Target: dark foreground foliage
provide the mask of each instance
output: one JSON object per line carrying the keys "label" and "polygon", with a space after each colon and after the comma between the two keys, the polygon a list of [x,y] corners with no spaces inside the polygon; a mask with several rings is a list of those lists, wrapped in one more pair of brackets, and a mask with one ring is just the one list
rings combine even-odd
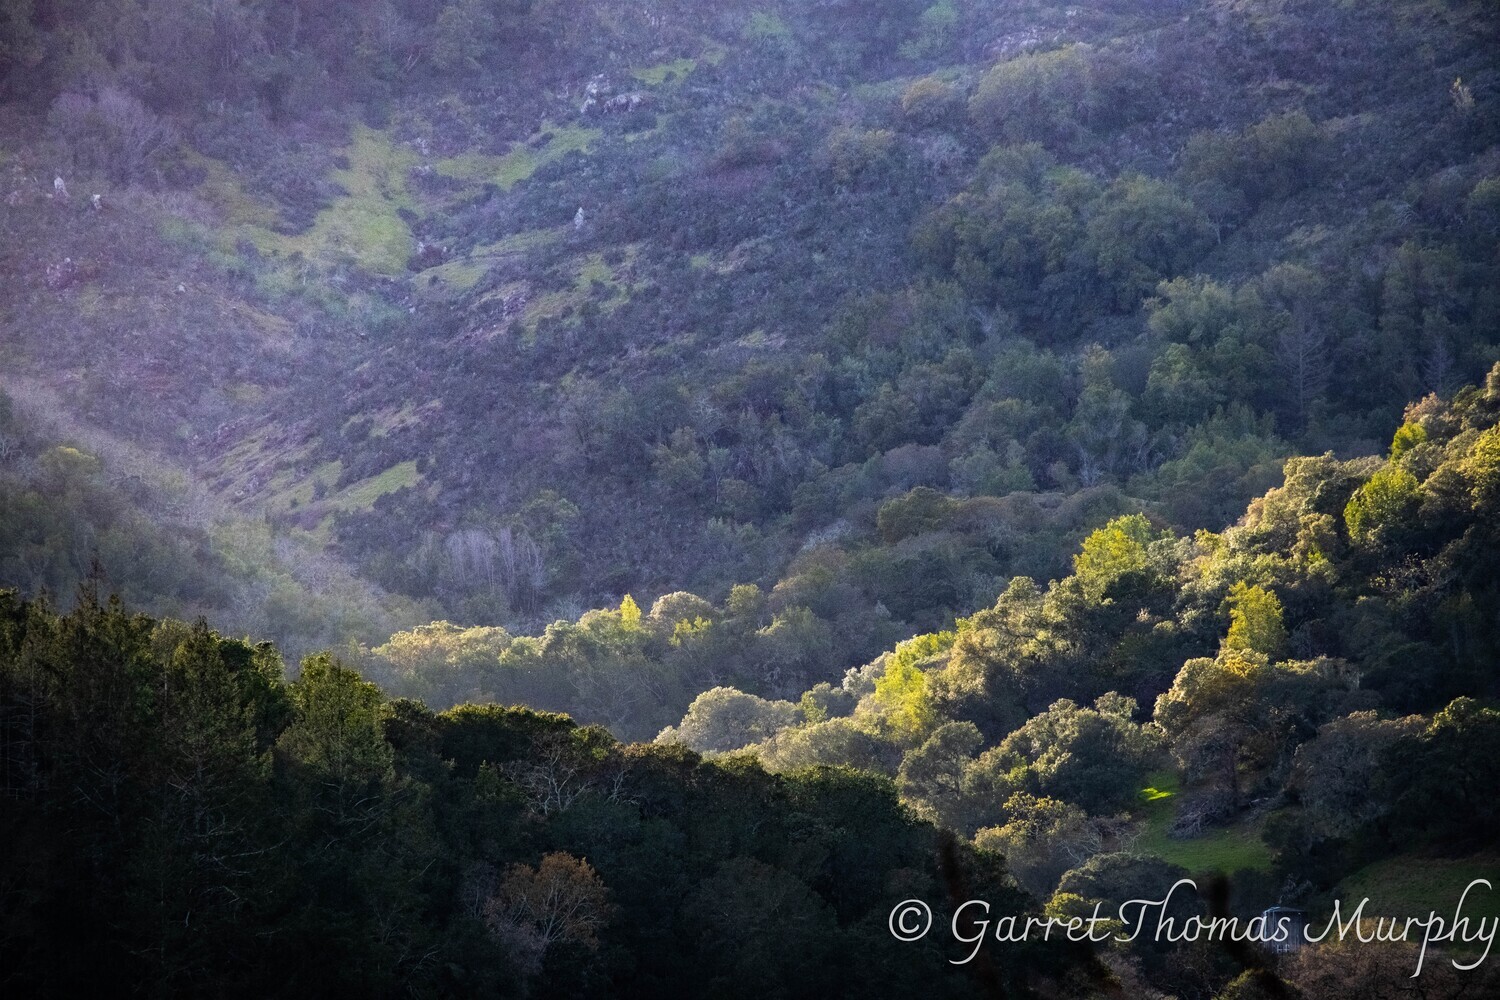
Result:
{"label": "dark foreground foliage", "polygon": [[[949,845],[952,871],[941,872],[936,829],[909,816],[887,779],[833,768],[775,777],[746,757],[708,761],[681,747],[629,745],[561,716],[496,706],[465,706],[436,715],[414,701],[392,700],[329,657],[310,657],[288,684],[276,649],[223,638],[207,628],[141,617],[89,593],[65,616],[11,594],[0,595],[0,743],[4,804],[0,812],[0,985],[9,995],[304,996],[484,995],[575,996],[980,995],[968,971],[948,965],[939,945],[896,945],[885,924],[891,905],[909,896],[932,900],[945,921],[945,878],[1013,913],[1030,905],[993,856]],[[1012,990],[1062,968],[1065,952],[1032,948],[1006,952],[1002,976]]]}

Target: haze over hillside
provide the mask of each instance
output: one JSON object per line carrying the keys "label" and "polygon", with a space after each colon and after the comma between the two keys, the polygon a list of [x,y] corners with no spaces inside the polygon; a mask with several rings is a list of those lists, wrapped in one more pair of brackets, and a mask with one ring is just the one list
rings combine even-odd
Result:
{"label": "haze over hillside", "polygon": [[[577,18],[559,4],[409,3],[333,18],[297,3],[138,12],[129,4],[43,4],[7,51],[6,372],[13,393],[165,458],[295,550],[327,550],[368,582],[462,623],[536,627],[630,593],[643,601],[682,588],[720,599],[732,583],[785,584],[779,607],[812,606],[854,664],[891,641],[990,602],[1014,572],[1055,577],[1084,530],[1138,508],[1181,528],[1223,528],[1294,452],[1372,453],[1390,436],[1405,400],[1481,377],[1495,355],[1493,34],[1482,5],[1004,4],[762,5],[599,5]],[[897,542],[876,530],[880,504],[920,486],[960,496],[1011,495],[1008,510]],[[80,561],[23,579],[69,592]],[[54,175],[70,185],[66,206],[51,198]]]}
{"label": "haze over hillside", "polygon": [[[325,649],[403,702],[384,702],[326,661],[317,676],[382,720],[380,759],[436,797],[478,795],[477,725],[512,771],[570,742],[598,791],[636,748],[529,716],[464,716],[465,704],[523,705],[705,755],[751,753],[779,782],[819,764],[856,768],[874,810],[952,830],[1058,913],[1130,881],[1103,861],[1137,845],[1157,863],[1238,870],[1262,903],[1283,883],[1320,906],[1342,881],[1403,856],[1405,837],[1455,871],[1486,870],[1493,808],[1462,792],[1451,828],[1420,823],[1444,783],[1403,785],[1402,766],[1469,757],[1493,772],[1497,645],[1493,475],[1500,312],[1500,15],[1487,0],[1115,0],[1076,6],[1028,0],[646,0],[380,0],[352,5],[309,0],[21,0],[0,11],[0,583],[16,590],[0,649],[18,664],[71,629],[129,630],[87,594],[120,593],[128,608],[278,645],[290,667]],[[283,687],[276,658],[229,643],[215,655],[198,653],[237,676],[258,754],[288,753],[303,687]],[[483,848],[434,818],[432,836],[494,871],[596,842],[564,832]],[[1162,993],[1212,997],[1228,987],[1222,967],[1177,976],[1138,954],[1130,972]],[[184,636],[169,622],[120,643],[169,673]],[[381,957],[379,991],[458,988]],[[826,892],[812,868],[746,847],[693,874],[752,857]],[[923,834],[902,832],[860,878],[905,866]],[[1357,808],[1332,759],[1347,751],[1376,804]],[[596,966],[570,954],[618,990],[635,937]],[[835,905],[839,927],[875,914],[873,890]],[[461,789],[423,769],[466,755]],[[82,654],[57,639],[58,678]],[[536,990],[584,988],[548,973]]]}

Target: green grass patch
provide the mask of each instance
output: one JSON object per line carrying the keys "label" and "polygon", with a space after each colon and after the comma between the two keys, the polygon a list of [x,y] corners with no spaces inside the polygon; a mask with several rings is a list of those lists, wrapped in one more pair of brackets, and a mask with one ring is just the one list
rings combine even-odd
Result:
{"label": "green grass patch", "polygon": [[[495,264],[560,240],[567,230],[567,225],[553,228],[521,231],[494,243],[477,246],[468,253],[422,272],[417,288],[420,294],[429,299],[450,299],[473,289],[485,276]],[[432,276],[437,276],[437,284],[429,283]]]}
{"label": "green grass patch", "polygon": [[1261,839],[1263,820],[1243,822],[1229,827],[1215,829],[1202,836],[1190,839],[1179,839],[1169,836],[1168,832],[1177,813],[1181,784],[1172,772],[1161,772],[1150,776],[1148,786],[1139,792],[1136,818],[1144,822],[1144,829],[1135,843],[1136,851],[1152,855],[1196,873],[1214,870],[1230,873],[1242,869],[1269,870],[1272,862],[1271,850]]}
{"label": "green grass patch", "polygon": [[414,203],[406,188],[406,174],[419,161],[416,152],[394,143],[389,135],[358,125],[347,152],[348,168],[334,171],[331,178],[349,193],[318,214],[314,227],[306,234],[289,238],[292,248],[302,251],[306,257],[329,264],[348,257],[365,270],[389,276],[403,275],[415,243],[409,228],[398,213],[402,209],[413,210]]}
{"label": "green grass patch", "polygon": [[420,424],[426,415],[441,408],[441,404],[434,400],[420,405],[410,400],[397,406],[381,408],[365,414],[352,415],[342,424],[341,433],[347,433],[359,421],[368,419],[370,423],[368,434],[371,438],[383,438],[395,431],[414,427]]}
{"label": "green grass patch", "polygon": [[1500,854],[1483,854],[1456,859],[1403,856],[1384,860],[1368,866],[1344,879],[1335,892],[1335,897],[1343,901],[1347,912],[1368,896],[1370,902],[1364,913],[1380,916],[1424,916],[1432,911],[1450,919],[1466,887],[1476,879],[1487,878],[1495,888],[1476,887],[1465,900],[1464,913],[1474,917],[1500,918]]}
{"label": "green grass patch", "polygon": [[[190,223],[168,221],[181,232],[164,233],[178,242],[209,240],[205,248],[232,255],[242,239],[253,245],[263,256],[280,258],[284,266],[264,269],[257,277],[263,292],[273,298],[313,295],[316,272],[339,265],[352,265],[373,274],[402,277],[416,241],[401,213],[421,211],[421,201],[407,185],[408,174],[422,160],[417,152],[396,141],[390,133],[357,124],[343,155],[348,164],[329,175],[345,192],[318,213],[310,229],[295,235],[277,231],[281,221],[275,209],[250,195],[227,165],[190,150],[184,155],[205,173],[196,193],[215,208],[224,222],[207,233]],[[491,182],[507,189],[529,177],[538,169],[573,152],[587,152],[602,133],[598,130],[575,125],[545,129],[550,138],[539,146],[541,132],[503,156],[469,152],[433,163],[438,172],[472,186]],[[566,227],[522,232],[431,269],[438,295],[462,294],[474,288],[484,277],[495,257],[523,252],[560,238]]]}
{"label": "green grass patch", "polygon": [[343,154],[349,166],[333,171],[330,177],[347,192],[318,213],[312,228],[294,236],[275,231],[279,219],[275,211],[248,194],[225,164],[193,153],[189,160],[207,173],[197,192],[224,215],[220,248],[231,249],[243,238],[264,254],[288,257],[299,254],[308,261],[326,267],[350,261],[366,271],[389,276],[404,275],[406,262],[415,244],[410,230],[399,214],[402,209],[415,210],[415,202],[407,188],[406,176],[420,158],[413,150],[395,142],[389,134],[358,124]]}
{"label": "green grass patch", "polygon": [[488,273],[489,264],[481,258],[465,257],[446,262],[422,272],[423,287],[435,287],[430,284],[435,277],[440,286],[447,291],[460,293],[470,291]]}
{"label": "green grass patch", "polygon": [[246,192],[233,171],[223,162],[203,155],[188,147],[182,149],[183,158],[188,165],[204,171],[204,180],[198,185],[197,194],[212,205],[222,214],[225,227],[230,230],[252,227],[268,230],[278,222],[276,211]]}
{"label": "green grass patch", "polygon": [[[600,130],[578,126],[560,126],[544,129],[525,143],[518,145],[503,156],[471,153],[436,161],[433,166],[439,174],[472,183],[493,183],[506,190],[527,179],[543,166],[559,159],[571,152],[587,153],[601,134]],[[550,133],[551,139],[538,148],[534,145],[542,135]]]}
{"label": "green grass patch", "polygon": [[468,151],[456,156],[444,158],[434,162],[433,167],[436,172],[451,178],[472,183],[482,183],[493,179],[499,164],[506,158],[472,151]]}
{"label": "green grass patch", "polygon": [[326,488],[331,488],[342,472],[342,465],[339,459],[319,465],[309,476],[299,478],[288,468],[283,468],[274,476],[269,485],[274,492],[272,503],[283,508],[302,507],[314,501],[314,483],[321,480]]}
{"label": "green grass patch", "polygon": [[676,60],[633,71],[631,76],[643,83],[652,86],[659,86],[666,82],[668,77],[675,75],[674,82],[680,82],[697,67],[697,59],[683,57]]}
{"label": "green grass patch", "polygon": [[519,254],[555,243],[562,239],[567,230],[567,225],[545,229],[526,230],[514,234],[494,243],[475,248],[474,255],[499,256]]}
{"label": "green grass patch", "polygon": [[[534,332],[537,323],[544,318],[561,316],[570,306],[576,308],[590,299],[596,282],[606,286],[609,295],[599,301],[600,308],[607,311],[615,309],[629,299],[630,293],[615,267],[604,261],[602,254],[594,253],[576,259],[577,269],[572,288],[546,292],[529,303],[524,318],[524,327]],[[625,257],[618,267],[625,268],[634,260],[639,248],[635,245],[624,246]]]}
{"label": "green grass patch", "polygon": [[329,505],[345,511],[368,510],[378,498],[403,488],[417,485],[421,478],[417,470],[415,461],[406,461],[390,467],[377,475],[350,485],[328,498]]}
{"label": "green grass patch", "polygon": [[589,290],[595,281],[600,282],[614,288],[619,288],[619,283],[614,272],[602,259],[599,255],[593,255],[586,259],[578,273],[575,286],[580,290]]}
{"label": "green grass patch", "polygon": [[[322,548],[333,541],[333,514],[368,511],[378,498],[402,488],[416,485],[422,480],[414,461],[402,462],[368,478],[334,491],[333,486],[342,472],[342,463],[337,459],[319,466],[309,475],[298,477],[290,469],[282,468],[268,484],[269,506],[286,514],[295,515],[303,527],[299,529],[309,544]],[[320,480],[327,491],[320,499],[314,486]]]}

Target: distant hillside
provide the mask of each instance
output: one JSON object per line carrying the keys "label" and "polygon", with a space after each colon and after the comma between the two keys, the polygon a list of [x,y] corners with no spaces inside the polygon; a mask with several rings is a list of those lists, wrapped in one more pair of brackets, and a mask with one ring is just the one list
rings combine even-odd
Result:
{"label": "distant hillside", "polygon": [[[0,990],[24,994],[485,996],[1134,996],[1213,1000],[1371,995],[1409,981],[1415,945],[1312,947],[1275,963],[1257,947],[1138,940],[1090,949],[1002,943],[961,967],[940,933],[894,948],[898,900],[930,902],[940,929],[970,894],[1005,914],[1079,918],[1198,875],[1205,894],[1180,912],[1249,917],[1276,901],[1325,915],[1339,896],[1368,891],[1380,911],[1442,912],[1451,890],[1495,868],[1500,710],[1500,8],[1491,0],[1114,0],[1075,6],[1029,0],[361,0],[9,0],[0,9],[0,896]],[[1495,979],[1432,958],[1421,988],[1442,998],[1496,993]]]}
{"label": "distant hillside", "polygon": [[[1395,430],[1402,401],[1480,377],[1496,357],[1500,102],[1495,11],[1486,4],[1117,3],[1074,9],[1032,3],[838,4],[571,6],[409,0],[332,18],[298,3],[137,10],[132,4],[42,5],[12,14],[4,60],[6,365],[54,391],[70,414],[186,462],[215,494],[303,547],[330,549],[375,583],[466,623],[531,628],[599,606],[688,588],[722,600],[733,583],[756,582],[789,609],[808,608],[835,636],[842,666],[992,602],[1013,575],[1060,576],[1078,539],[1113,516],[1141,509],[1181,530],[1224,527],[1292,453],[1371,454]],[[937,490],[973,513],[943,529],[899,523],[914,490]]]}

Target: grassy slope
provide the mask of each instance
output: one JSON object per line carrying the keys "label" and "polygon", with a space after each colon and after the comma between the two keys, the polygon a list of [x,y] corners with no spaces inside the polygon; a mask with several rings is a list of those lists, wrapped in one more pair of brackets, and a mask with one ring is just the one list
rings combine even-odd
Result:
{"label": "grassy slope", "polygon": [[1370,903],[1365,912],[1375,915],[1411,916],[1432,912],[1451,917],[1466,887],[1476,879],[1488,879],[1494,888],[1475,887],[1465,902],[1464,913],[1473,917],[1500,918],[1500,854],[1488,853],[1457,859],[1398,856],[1372,864],[1346,878],[1333,894],[1350,905],[1356,905],[1361,898],[1369,897]]}
{"label": "grassy slope", "polygon": [[[207,534],[234,598],[224,607],[152,607],[142,610],[191,618],[198,614],[212,615],[217,627],[226,632],[273,638],[292,661],[318,648],[337,646],[354,636],[370,642],[429,617],[429,611],[379,590],[322,549],[323,539],[301,533],[277,535],[252,511],[227,502],[205,486],[189,467],[76,419],[56,394],[37,381],[0,370],[0,389],[8,395],[20,416],[41,436],[70,443],[102,461],[106,482],[142,485],[154,498],[154,514],[164,526],[199,529]],[[407,462],[331,494],[325,501],[333,510],[368,505],[381,493],[418,482],[414,463]],[[122,491],[115,502],[128,502]]]}
{"label": "grassy slope", "polygon": [[1192,839],[1171,838],[1168,831],[1177,812],[1180,788],[1176,775],[1165,772],[1153,775],[1149,786],[1139,793],[1140,805],[1135,814],[1145,826],[1135,845],[1136,850],[1159,857],[1195,873],[1211,871],[1230,873],[1243,869],[1270,870],[1272,860],[1270,848],[1261,839],[1263,819],[1256,819],[1229,826]]}

